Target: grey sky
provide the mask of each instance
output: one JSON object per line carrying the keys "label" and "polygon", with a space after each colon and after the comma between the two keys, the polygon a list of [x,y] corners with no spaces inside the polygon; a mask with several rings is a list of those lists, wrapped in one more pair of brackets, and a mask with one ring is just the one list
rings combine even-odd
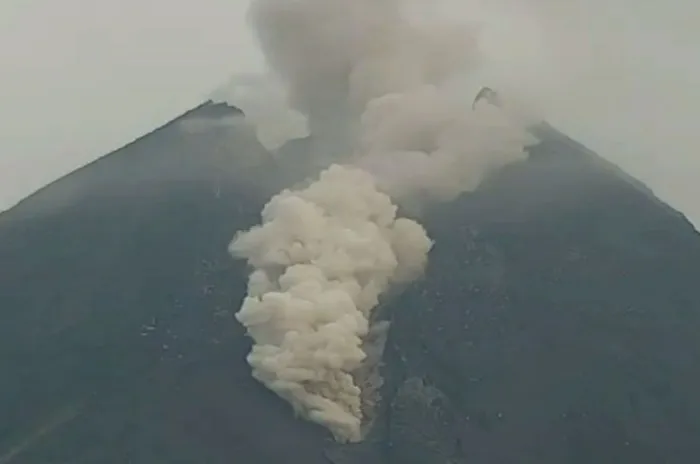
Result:
{"label": "grey sky", "polygon": [[233,73],[259,68],[261,61],[243,19],[248,0],[201,0],[194,2],[163,0],[2,0],[0,6],[0,211],[41,186],[148,131],[201,102],[212,89]]}
{"label": "grey sky", "polygon": [[[235,73],[259,69],[262,64],[243,19],[249,0],[201,0],[195,3],[166,0],[62,0],[3,0],[0,9],[0,211],[42,185],[127,142],[202,101],[219,84]],[[700,189],[696,180],[700,173],[700,134],[695,113],[700,106],[700,34],[695,30],[700,4],[683,0],[652,1],[648,0],[449,0],[453,14],[485,20],[486,47],[517,80],[518,85],[535,98],[552,121],[650,185],[662,198],[700,223]]]}

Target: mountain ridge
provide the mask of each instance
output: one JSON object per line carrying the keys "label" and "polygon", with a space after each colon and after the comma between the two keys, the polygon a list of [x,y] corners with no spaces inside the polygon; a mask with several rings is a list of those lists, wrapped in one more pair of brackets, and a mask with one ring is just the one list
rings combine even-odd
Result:
{"label": "mountain ridge", "polygon": [[[417,464],[426,462],[651,464],[691,462],[700,452],[696,439],[700,429],[700,373],[693,360],[700,358],[700,296],[694,278],[700,271],[700,235],[682,215],[590,155],[552,128],[532,150],[530,160],[502,168],[474,192],[427,210],[420,219],[435,242],[424,278],[383,303],[382,316],[391,322],[382,368],[384,383],[377,417],[366,441],[358,445],[336,445],[325,429],[295,417],[289,406],[253,379],[245,359],[251,344],[233,315],[246,291],[247,267],[225,251],[234,233],[258,224],[260,210],[281,182],[261,183],[259,165],[238,162],[258,149],[241,129],[213,124],[194,132],[171,122],[83,169],[79,176],[69,175],[0,216],[0,366],[0,462],[14,464],[75,463],[250,463]],[[208,102],[174,120],[209,117]],[[296,140],[289,151],[303,152],[305,140]]]}
{"label": "mountain ridge", "polygon": [[79,175],[84,171],[104,162],[108,159],[130,149],[134,145],[140,143],[158,133],[180,123],[193,115],[216,118],[232,115],[243,115],[242,111],[236,107],[223,102],[215,102],[211,100],[207,100],[202,103],[159,126],[150,131],[139,136],[119,147],[85,164],[62,176],[40,188],[23,198],[10,208],[0,212],[0,224],[4,220],[3,216],[7,216],[11,214],[11,210],[17,210],[22,208],[27,202],[31,202],[37,197],[45,194],[50,191],[53,187],[64,179],[69,176]]}

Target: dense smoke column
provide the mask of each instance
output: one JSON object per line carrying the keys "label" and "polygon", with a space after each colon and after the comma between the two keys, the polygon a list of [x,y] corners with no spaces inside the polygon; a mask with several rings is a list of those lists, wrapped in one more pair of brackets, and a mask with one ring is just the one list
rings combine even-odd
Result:
{"label": "dense smoke column", "polygon": [[334,165],[320,175],[319,180],[304,190],[283,192],[273,198],[262,212],[262,225],[236,236],[230,247],[231,254],[248,260],[254,271],[250,276],[248,294],[236,316],[254,340],[254,346],[248,357],[254,377],[288,401],[304,416],[328,427],[340,441],[359,441],[362,418],[361,392],[351,374],[361,366],[366,356],[362,349],[363,338],[368,334],[371,312],[383,292],[393,283],[411,280],[422,272],[431,243],[422,227],[416,222],[396,217],[396,209],[387,195],[377,191],[372,177],[362,170]]}
{"label": "dense smoke column", "polygon": [[236,235],[229,250],[236,257],[246,259],[252,269],[247,295],[236,316],[255,343],[248,357],[255,378],[289,402],[302,416],[326,426],[339,441],[359,441],[366,406],[357,375],[368,375],[364,342],[371,328],[372,312],[382,295],[394,284],[409,282],[422,274],[432,243],[423,227],[415,221],[397,217],[396,201],[445,201],[474,188],[495,169],[525,157],[524,147],[533,139],[496,107],[481,104],[472,112],[472,95],[465,94],[461,81],[479,62],[474,32],[468,27],[451,23],[415,22],[400,0],[256,0],[251,4],[250,19],[275,78],[283,83],[291,105],[307,117],[316,156],[326,157],[327,167],[307,188],[281,191],[263,208],[261,225]]}

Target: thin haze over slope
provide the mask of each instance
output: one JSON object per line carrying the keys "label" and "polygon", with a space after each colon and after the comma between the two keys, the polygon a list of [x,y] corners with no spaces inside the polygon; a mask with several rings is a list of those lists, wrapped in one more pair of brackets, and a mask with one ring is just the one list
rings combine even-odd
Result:
{"label": "thin haze over slope", "polygon": [[700,91],[695,83],[700,80],[700,38],[693,18],[700,17],[700,4],[680,1],[638,3],[625,0],[445,0],[442,4],[445,12],[455,15],[470,9],[474,19],[483,24],[483,42],[493,67],[491,86],[502,85],[516,91],[539,109],[548,121],[649,185],[656,193],[689,216],[697,225],[700,220],[700,194],[695,179],[700,171],[700,135],[694,122],[700,105]]}
{"label": "thin haze over slope", "polygon": [[486,103],[471,109],[472,94],[465,93],[462,82],[480,66],[477,32],[467,24],[442,21],[419,21],[411,13],[410,2],[390,0],[256,0],[251,6],[251,19],[273,74],[280,80],[292,106],[307,118],[308,127],[316,140],[312,155],[331,165],[307,186],[281,192],[262,209],[262,224],[235,237],[229,249],[234,256],[246,259],[253,269],[247,295],[237,316],[255,342],[248,359],[256,378],[287,401],[304,417],[328,427],[338,441],[359,441],[372,406],[361,386],[377,389],[360,373],[367,356],[363,344],[374,322],[372,311],[389,288],[420,277],[432,243],[420,223],[397,216],[397,202],[418,197],[427,203],[454,198],[458,193],[474,190],[485,176],[504,165],[525,159],[524,148],[535,140],[508,114]]}

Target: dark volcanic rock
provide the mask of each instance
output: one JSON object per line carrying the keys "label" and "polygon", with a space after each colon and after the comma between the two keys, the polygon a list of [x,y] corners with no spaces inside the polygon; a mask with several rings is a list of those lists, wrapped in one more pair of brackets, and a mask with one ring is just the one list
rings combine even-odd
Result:
{"label": "dark volcanic rock", "polygon": [[455,412],[448,397],[436,387],[425,384],[423,378],[411,377],[404,381],[393,396],[390,408],[388,441],[389,461],[405,464],[417,464],[429,462],[450,462],[459,455],[458,442],[458,425],[456,421]]}
{"label": "dark volcanic rock", "polygon": [[530,161],[506,168],[474,193],[432,209],[421,219],[436,242],[425,277],[385,306],[392,324],[384,358],[385,383],[378,417],[365,444],[336,446],[324,429],[295,418],[288,406],[252,379],[244,358],[251,345],[232,316],[245,292],[246,268],[228,257],[226,248],[234,232],[257,223],[261,206],[291,174],[269,172],[274,160],[247,133],[229,124],[236,110],[210,103],[46,188],[0,217],[0,464],[166,463],[341,464],[475,463],[480,464],[601,464],[690,463],[700,455],[700,340],[700,291],[695,283],[700,272],[700,236],[681,215],[657,200],[646,188],[548,126],[537,128],[544,143],[533,149]]}
{"label": "dark volcanic rock", "polygon": [[[507,169],[477,193],[432,211],[426,221],[436,242],[425,281],[411,288],[396,301],[386,369],[427,378],[449,396],[466,421],[461,433],[462,448],[470,463],[631,463],[690,462],[700,451],[693,437],[700,429],[700,404],[694,393],[700,386],[699,351],[700,294],[693,283],[700,271],[700,241],[694,229],[678,214],[582,154],[577,158],[537,156],[527,163]],[[567,145],[550,147],[553,153],[566,152]]]}

